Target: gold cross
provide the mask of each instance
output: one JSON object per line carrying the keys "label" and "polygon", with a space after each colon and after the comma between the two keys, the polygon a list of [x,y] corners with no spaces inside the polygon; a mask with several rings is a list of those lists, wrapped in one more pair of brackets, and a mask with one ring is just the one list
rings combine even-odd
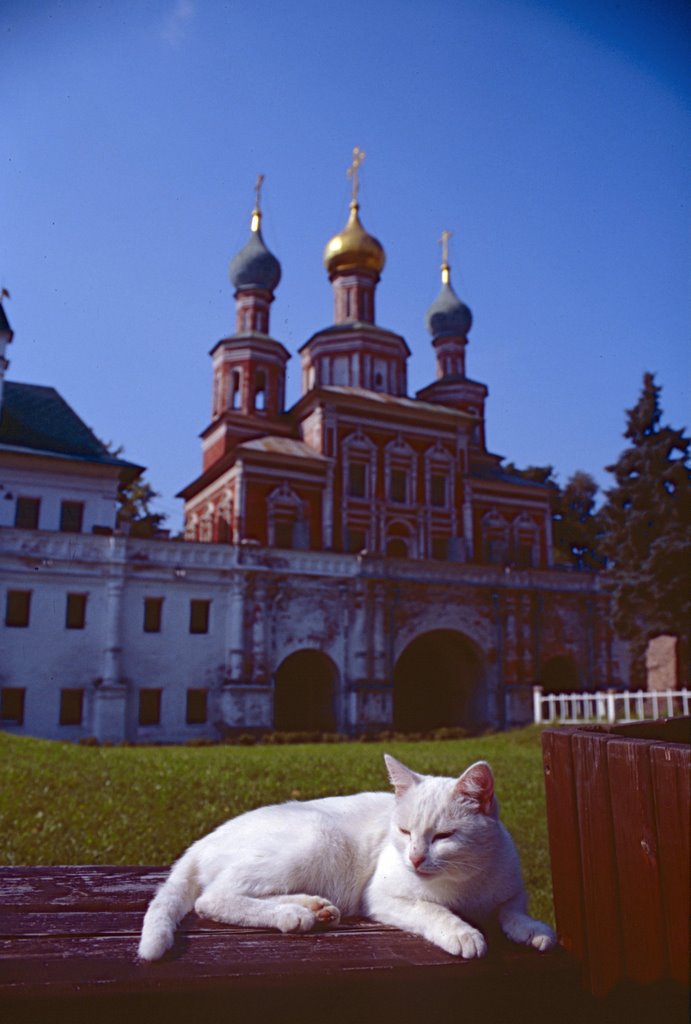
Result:
{"label": "gold cross", "polygon": [[264,181],[264,175],[259,173],[255,186],[255,206],[252,212],[251,225],[251,231],[255,233],[259,231],[261,217],[260,204],[260,194],[262,185]]}
{"label": "gold cross", "polygon": [[356,204],[358,200],[358,191],[359,187],[358,176],[358,171],[360,166],[364,160],[366,155],[358,146],[353,149],[353,160],[347,171],[347,176],[352,179],[352,202]]}
{"label": "gold cross", "polygon": [[448,258],[449,254],[448,243],[451,236],[452,238],[452,233],[447,229],[443,230],[439,241],[442,247],[442,265],[448,265]]}
{"label": "gold cross", "polygon": [[255,208],[258,212],[260,209],[260,196],[261,190],[265,177],[263,174],[259,174],[255,186]]}
{"label": "gold cross", "polygon": [[445,285],[449,283],[449,265],[448,261],[449,251],[448,242],[453,233],[444,228],[439,241],[442,247],[442,264],[441,268],[442,272],[442,281]]}

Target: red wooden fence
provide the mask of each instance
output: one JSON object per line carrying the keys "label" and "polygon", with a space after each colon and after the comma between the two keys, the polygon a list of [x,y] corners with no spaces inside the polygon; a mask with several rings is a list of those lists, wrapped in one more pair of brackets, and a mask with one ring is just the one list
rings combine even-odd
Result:
{"label": "red wooden fence", "polygon": [[543,754],[556,918],[562,944],[582,961],[585,985],[594,995],[605,995],[621,982],[648,983],[666,981],[688,984],[689,960],[689,829],[691,745],[673,740],[688,736],[689,721],[616,727],[598,731],[588,727],[547,730],[543,734]]}

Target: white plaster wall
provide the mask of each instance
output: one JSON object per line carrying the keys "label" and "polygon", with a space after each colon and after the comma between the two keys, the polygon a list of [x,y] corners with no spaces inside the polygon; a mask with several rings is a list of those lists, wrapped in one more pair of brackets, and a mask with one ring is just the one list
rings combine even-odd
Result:
{"label": "white plaster wall", "polygon": [[[0,685],[27,688],[24,726],[1,725],[14,731],[68,740],[95,734],[106,687],[96,682],[109,674],[117,691],[108,703],[117,738],[154,742],[179,742],[199,736],[218,737],[214,724],[226,710],[227,724],[270,728],[272,674],[289,654],[309,647],[330,656],[339,672],[339,729],[353,728],[390,708],[392,672],[397,659],[411,641],[430,630],[449,629],[465,634],[478,648],[485,667],[486,690],[491,698],[500,682],[502,649],[511,639],[498,637],[496,595],[524,594],[539,588],[552,612],[546,616],[543,629],[554,620],[555,638],[543,637],[543,655],[557,639],[562,650],[584,649],[588,642],[582,605],[597,585],[593,577],[525,570],[508,576],[493,567],[396,561],[312,552],[282,552],[233,546],[0,529]],[[83,726],[58,726],[60,687],[84,688],[86,696]],[[31,622],[28,628],[10,628],[4,624],[7,589],[32,590]],[[138,725],[138,692],[143,686],[163,689],[161,725],[144,727]],[[187,688],[208,689],[208,723],[200,726],[185,722]],[[66,593],[88,593],[85,629],[65,629]],[[208,634],[189,633],[190,599],[211,601]],[[144,633],[144,598],[163,597],[162,630],[158,633]],[[119,635],[113,635],[113,580],[122,579]]]}
{"label": "white plaster wall", "polygon": [[93,526],[115,528],[117,505],[117,478],[65,472],[64,465],[54,471],[43,469],[18,468],[4,463],[0,455],[0,479],[3,486],[0,492],[0,526],[13,526],[15,521],[16,499],[20,497],[40,498],[39,530],[59,530],[61,502],[65,500],[78,501],[84,503],[83,533],[91,533]]}

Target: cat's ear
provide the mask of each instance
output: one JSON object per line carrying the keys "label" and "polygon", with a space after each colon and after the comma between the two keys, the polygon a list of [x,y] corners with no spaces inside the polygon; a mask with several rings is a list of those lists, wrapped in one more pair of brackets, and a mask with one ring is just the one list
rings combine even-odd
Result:
{"label": "cat's ear", "polygon": [[469,767],[458,780],[455,789],[456,794],[477,803],[480,811],[484,814],[491,814],[494,796],[494,781],[492,771],[488,763],[484,761],[478,761]]}
{"label": "cat's ear", "polygon": [[388,754],[384,754],[384,757],[390,781],[394,785],[396,796],[401,797],[413,786],[421,781],[421,776],[411,770]]}

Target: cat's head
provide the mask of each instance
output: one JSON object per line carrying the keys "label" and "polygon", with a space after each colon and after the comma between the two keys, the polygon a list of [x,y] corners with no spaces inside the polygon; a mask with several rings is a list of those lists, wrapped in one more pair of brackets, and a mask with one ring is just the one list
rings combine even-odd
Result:
{"label": "cat's head", "polygon": [[389,755],[384,755],[389,777],[395,788],[396,801],[392,822],[392,840],[409,869],[419,876],[431,877],[445,873],[467,872],[479,868],[483,852],[487,852],[496,834],[498,814],[492,770],[484,760],[474,763],[458,779],[420,775]]}

